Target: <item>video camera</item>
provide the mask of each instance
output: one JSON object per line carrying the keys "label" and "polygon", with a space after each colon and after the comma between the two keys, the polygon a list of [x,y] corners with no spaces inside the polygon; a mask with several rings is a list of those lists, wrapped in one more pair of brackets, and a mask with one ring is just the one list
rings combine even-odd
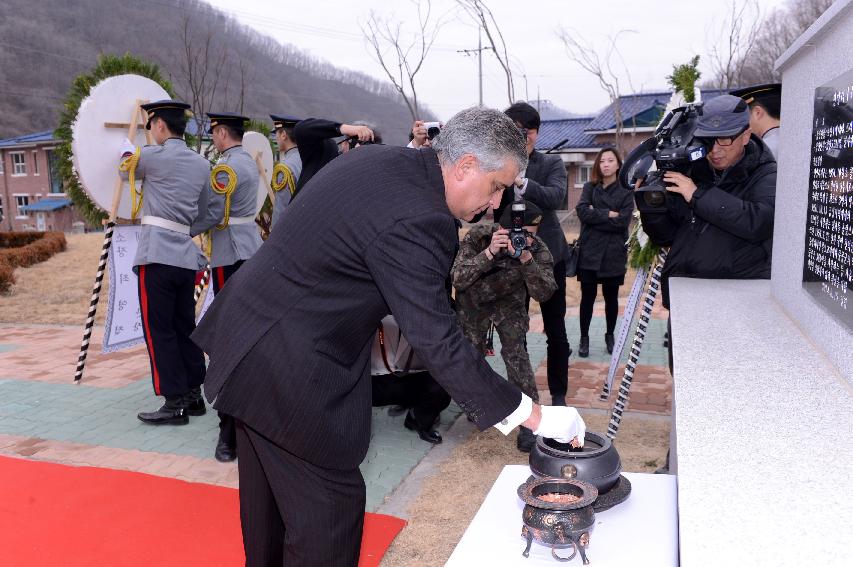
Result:
{"label": "video camera", "polygon": [[[706,145],[694,136],[699,118],[702,114],[702,103],[691,103],[670,112],[656,129],[654,135],[632,151],[626,158],[619,176],[623,187],[633,188],[638,179],[643,179],[642,185],[634,191],[636,205],[640,212],[661,212],[666,210],[667,191],[663,176],[666,171],[674,171],[690,176],[693,164],[707,156],[709,149]],[[653,161],[656,167],[656,171],[648,172]]]}

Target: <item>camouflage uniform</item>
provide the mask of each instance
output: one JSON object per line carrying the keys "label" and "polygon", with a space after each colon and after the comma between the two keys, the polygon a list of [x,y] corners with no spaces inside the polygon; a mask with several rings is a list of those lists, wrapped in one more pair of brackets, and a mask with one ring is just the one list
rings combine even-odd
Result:
{"label": "camouflage uniform", "polygon": [[495,324],[501,343],[501,355],[506,365],[508,379],[536,402],[538,397],[533,371],[526,348],[526,333],[529,327],[527,308],[527,295],[539,302],[546,301],[557,288],[553,273],[553,259],[542,239],[535,237],[532,261],[525,265],[506,254],[500,254],[490,261],[485,253],[491,241],[492,234],[501,227],[496,224],[475,225],[463,240],[452,270],[453,284],[457,291],[457,313],[465,334],[482,353],[485,349],[485,338],[491,320]]}

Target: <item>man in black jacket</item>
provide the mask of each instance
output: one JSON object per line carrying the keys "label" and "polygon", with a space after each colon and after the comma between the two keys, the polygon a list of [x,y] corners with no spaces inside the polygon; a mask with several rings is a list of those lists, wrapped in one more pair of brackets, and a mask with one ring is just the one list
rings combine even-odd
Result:
{"label": "man in black jacket", "polygon": [[468,220],[499,201],[500,195],[526,165],[523,139],[511,121],[497,111],[475,107],[455,115],[447,124],[433,147],[418,151],[374,144],[340,156],[318,172],[261,249],[228,281],[192,337],[210,356],[204,393],[214,406],[238,419],[238,460],[243,537],[247,565],[352,566],[357,565],[364,517],[365,485],[358,467],[368,450],[371,420],[370,346],[380,320],[392,311],[405,337],[430,372],[481,430],[493,426],[506,434],[520,424],[545,437],[582,442],[585,427],[574,407],[541,407],[495,372],[464,336],[448,301],[445,285],[457,245],[456,217]]}
{"label": "man in black jacket", "polygon": [[544,154],[534,150],[541,121],[539,113],[529,103],[517,102],[504,111],[522,130],[526,137],[526,147],[529,158],[525,176],[519,179],[514,191],[506,190],[499,206],[495,211],[495,218],[499,220],[505,208],[518,197],[532,202],[542,210],[543,214],[537,235],[544,241],[552,255],[554,263],[554,278],[558,287],[549,300],[540,303],[544,329],[547,340],[547,379],[553,405],[564,405],[568,386],[569,358],[572,352],[565,329],[566,302],[566,275],[565,256],[568,250],[568,245],[555,210],[566,207],[567,200],[567,175],[565,166],[559,156]]}
{"label": "man in black jacket", "polygon": [[297,195],[313,176],[340,153],[337,144],[331,139],[341,135],[359,139],[362,142],[372,142],[374,138],[374,132],[366,125],[347,124],[316,118],[308,118],[297,123],[293,133],[301,159],[302,167],[293,197]]}
{"label": "man in black jacket", "polygon": [[676,172],[667,172],[664,177],[669,193],[665,212],[657,213],[641,213],[643,228],[653,242],[662,246],[671,246],[663,271],[663,297],[665,306],[669,308],[668,277],[685,277],[731,279],[766,279],[770,277],[776,181],[776,163],[771,151],[750,131],[748,105],[741,99],[731,95],[721,95],[706,103],[695,134],[710,149],[706,160],[696,164],[689,177]]}

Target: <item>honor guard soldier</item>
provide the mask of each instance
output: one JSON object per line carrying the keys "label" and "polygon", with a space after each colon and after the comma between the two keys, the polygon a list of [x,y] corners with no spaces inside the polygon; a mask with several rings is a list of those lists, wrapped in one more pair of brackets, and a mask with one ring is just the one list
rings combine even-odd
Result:
{"label": "honor guard soldier", "polygon": [[207,160],[187,147],[183,137],[187,121],[188,104],[173,100],[164,100],[141,105],[149,116],[145,128],[150,130],[156,144],[138,148],[127,139],[123,145],[120,169],[122,177],[127,178],[131,169],[136,178],[141,179],[142,218],[134,269],[138,276],[138,289],[143,330],[150,360],[155,395],[166,397],[165,403],[159,410],[137,414],[140,420],[149,424],[187,424],[189,415],[204,415],[205,409],[200,388],[205,375],[204,353],[188,338],[195,328],[194,284],[197,271],[205,267],[207,260],[192,240],[192,226],[205,206],[210,167]]}
{"label": "honor guard soldier", "polygon": [[[210,229],[210,254],[211,278],[215,295],[219,293],[225,283],[261,246],[262,240],[255,222],[259,184],[259,173],[255,160],[241,147],[247,117],[229,113],[208,113],[213,144],[221,156],[210,176],[207,211],[198,228]],[[214,457],[223,463],[236,459],[236,433],[234,419],[220,411],[220,433]]]}
{"label": "honor guard soldier", "polygon": [[269,116],[273,121],[276,140],[279,150],[279,158],[280,162],[275,168],[273,174],[272,188],[276,192],[276,196],[272,218],[272,227],[276,226],[284,210],[291,200],[295,191],[302,169],[302,162],[294,134],[295,125],[301,120],[289,116],[273,115]]}
{"label": "honor guard soldier", "polygon": [[778,83],[773,83],[753,86],[732,91],[732,95],[742,98],[748,105],[750,109],[750,127],[753,133],[757,135],[771,151],[774,157],[778,160],[780,124],[781,92],[782,85]]}

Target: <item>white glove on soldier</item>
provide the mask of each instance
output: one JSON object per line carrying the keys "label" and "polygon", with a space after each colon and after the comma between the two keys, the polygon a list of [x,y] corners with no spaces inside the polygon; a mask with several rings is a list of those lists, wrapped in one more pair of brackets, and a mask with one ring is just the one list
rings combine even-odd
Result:
{"label": "white glove on soldier", "polygon": [[127,138],[125,138],[121,146],[121,157],[124,157],[128,155],[133,155],[136,150],[136,146]]}
{"label": "white glove on soldier", "polygon": [[577,437],[581,447],[583,446],[586,428],[583,420],[575,408],[566,406],[541,406],[541,418],[539,428],[532,433],[547,438],[551,438],[561,443],[569,443]]}

